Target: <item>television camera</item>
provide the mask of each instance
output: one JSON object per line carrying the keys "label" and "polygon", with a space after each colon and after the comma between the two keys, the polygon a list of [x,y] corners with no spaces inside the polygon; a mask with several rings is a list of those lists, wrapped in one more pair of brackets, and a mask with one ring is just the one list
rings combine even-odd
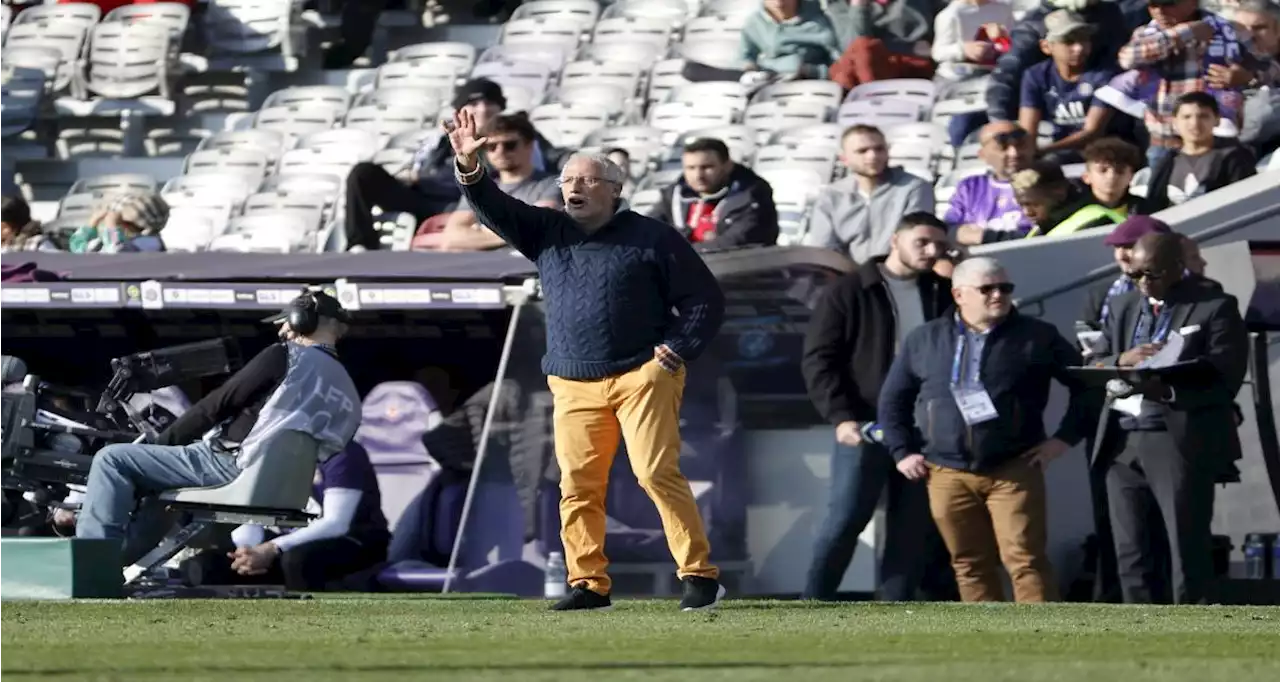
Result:
{"label": "television camera", "polygon": [[9,491],[19,492],[38,508],[60,508],[73,486],[85,486],[94,454],[108,444],[131,442],[155,442],[158,431],[177,417],[154,405],[140,407],[135,397],[192,380],[233,372],[242,366],[238,346],[231,338],[219,338],[118,357],[111,361],[112,377],[101,392],[51,384],[28,372],[22,360],[5,355],[0,433],[2,444],[2,485],[5,491],[4,525],[8,526],[18,506],[10,503]]}

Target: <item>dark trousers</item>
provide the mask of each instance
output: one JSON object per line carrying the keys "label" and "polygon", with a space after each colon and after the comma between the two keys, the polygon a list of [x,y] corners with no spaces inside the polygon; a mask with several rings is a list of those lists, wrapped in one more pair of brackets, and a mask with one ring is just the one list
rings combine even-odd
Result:
{"label": "dark trousers", "polygon": [[241,585],[249,584],[282,585],[290,591],[321,591],[348,576],[380,564],[386,560],[389,537],[378,537],[360,540],[347,535],[298,545],[283,553],[265,574],[257,576],[242,576],[231,571],[231,562],[225,550],[220,549],[204,552],[198,558],[201,564],[202,585],[228,584]]}
{"label": "dark trousers", "polygon": [[1212,472],[1200,462],[1188,459],[1181,454],[1174,440],[1167,431],[1131,431],[1122,435],[1124,440],[1117,448],[1118,454],[1107,470],[1106,485],[1121,590],[1125,603],[1153,603],[1158,593],[1154,577],[1159,568],[1151,550],[1153,527],[1149,520],[1152,503],[1158,509],[1167,536],[1170,553],[1170,589],[1172,601],[1177,604],[1204,603],[1211,599],[1213,576],[1211,524],[1213,515],[1214,487]]}
{"label": "dark trousers", "polygon": [[803,596],[809,599],[833,599],[852,559],[860,535],[872,518],[881,495],[887,491],[885,544],[880,567],[880,598],[892,601],[910,601],[915,599],[918,586],[932,600],[954,599],[954,584],[951,580],[945,549],[930,516],[928,493],[924,483],[909,481],[896,470],[895,462],[884,447],[870,443],[855,447],[835,444],[831,467],[831,491],[827,516],[818,534]]}
{"label": "dark trousers", "polygon": [[409,185],[397,179],[378,165],[366,162],[355,165],[348,175],[346,186],[347,198],[345,230],[348,246],[360,245],[369,250],[380,249],[380,236],[374,228],[372,209],[376,206],[387,212],[405,212],[413,214],[419,223],[434,215],[447,211],[459,200],[460,192],[451,179],[424,178],[415,185]]}
{"label": "dark trousers", "polygon": [[347,0],[342,7],[340,27],[340,39],[330,49],[326,56],[325,67],[333,69],[349,68],[356,59],[363,55],[372,42],[379,16],[387,6],[389,0]]}

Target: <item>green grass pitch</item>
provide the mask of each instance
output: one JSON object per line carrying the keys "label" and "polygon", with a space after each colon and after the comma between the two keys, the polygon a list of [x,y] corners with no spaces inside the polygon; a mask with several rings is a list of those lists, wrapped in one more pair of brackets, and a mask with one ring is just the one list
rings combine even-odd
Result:
{"label": "green grass pitch", "polygon": [[391,597],[279,601],[215,600],[56,603],[7,601],[1,608],[4,680],[236,681],[307,682],[326,680],[612,681],[617,680],[833,681],[870,680],[949,682],[974,681],[1195,682],[1280,680],[1280,609],[1269,607],[1130,607],[1103,605],[815,604],[797,602],[729,601],[716,613],[679,613],[673,601],[619,600],[611,613],[552,614],[543,602],[502,599],[419,599]]}

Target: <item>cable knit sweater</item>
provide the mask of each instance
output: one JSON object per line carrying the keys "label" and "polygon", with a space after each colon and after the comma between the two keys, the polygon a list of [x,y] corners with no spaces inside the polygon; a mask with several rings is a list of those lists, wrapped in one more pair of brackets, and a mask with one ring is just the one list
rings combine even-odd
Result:
{"label": "cable knit sweater", "polygon": [[687,362],[698,358],[718,332],[724,314],[724,297],[717,280],[684,237],[669,226],[621,207],[609,223],[590,235],[562,210],[530,206],[503,193],[486,173],[471,184],[458,183],[479,221],[536,264],[544,293],[548,348],[541,365],[546,374],[568,379],[588,380],[613,376],[635,368],[652,359],[657,345],[664,344]]}

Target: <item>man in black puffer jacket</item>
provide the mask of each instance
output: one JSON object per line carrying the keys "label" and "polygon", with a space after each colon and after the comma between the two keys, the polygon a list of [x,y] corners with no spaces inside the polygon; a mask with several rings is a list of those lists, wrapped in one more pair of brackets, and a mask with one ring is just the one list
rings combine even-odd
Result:
{"label": "man in black puffer jacket", "polygon": [[733,162],[726,144],[718,139],[705,138],[691,141],[685,147],[682,155],[683,177],[663,190],[661,198],[649,213],[650,217],[673,226],[699,249],[712,248],[718,249],[752,245],[774,245],[779,237],[778,216],[770,185],[748,168]]}
{"label": "man in black puffer jacket", "polygon": [[1144,0],[1122,0],[1118,2],[1105,2],[1101,0],[1047,0],[1042,6],[1027,13],[1011,32],[1011,45],[1009,51],[999,57],[987,94],[987,115],[990,121],[1017,121],[1022,74],[1030,67],[1048,58],[1039,45],[1046,35],[1044,20],[1049,13],[1058,9],[1071,9],[1097,29],[1093,37],[1092,55],[1088,69],[1095,69],[1114,65],[1119,49],[1127,43],[1134,29],[1150,20]]}

